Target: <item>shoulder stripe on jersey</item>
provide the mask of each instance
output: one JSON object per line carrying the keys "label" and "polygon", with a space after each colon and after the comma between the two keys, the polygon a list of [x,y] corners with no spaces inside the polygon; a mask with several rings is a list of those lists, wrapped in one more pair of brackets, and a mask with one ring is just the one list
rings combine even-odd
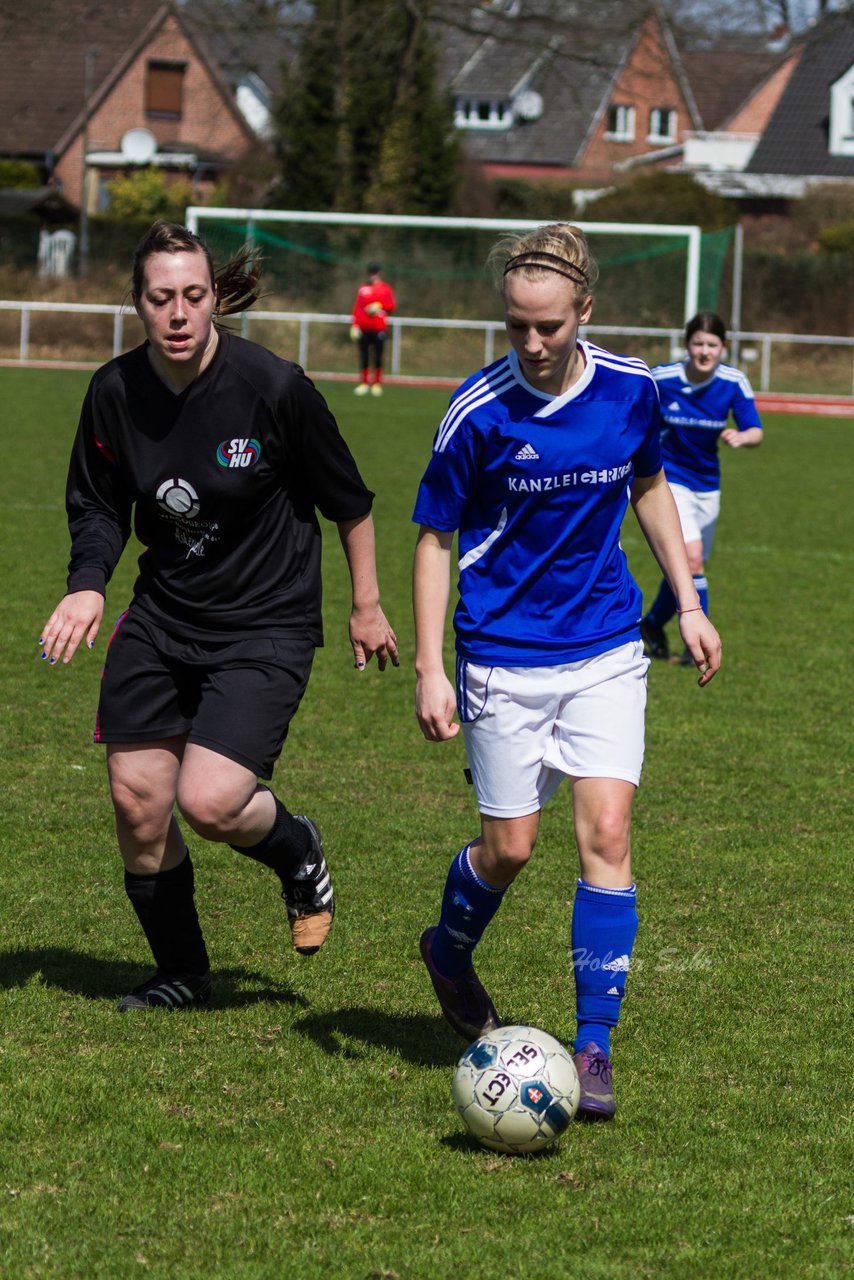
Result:
{"label": "shoulder stripe on jersey", "polygon": [[716,374],[724,380],[736,383],[748,398],[754,398],[754,394],[749,380],[745,374],[741,371],[732,366],[720,365]]}
{"label": "shoulder stripe on jersey", "polygon": [[597,365],[616,371],[636,376],[652,379],[651,370],[641,361],[619,361],[619,358],[603,359],[597,355],[596,360]]}
{"label": "shoulder stripe on jersey", "polygon": [[588,341],[587,346],[597,361],[608,361],[613,362],[615,367],[624,365],[638,367],[645,371],[649,371],[648,365],[639,357],[619,355]]}
{"label": "shoulder stripe on jersey", "polygon": [[488,376],[480,378],[464,393],[453,402],[439,426],[434,443],[434,452],[442,452],[466,415],[471,411],[489,401],[514,384],[516,379],[506,359]]}
{"label": "shoulder stripe on jersey", "polygon": [[671,364],[656,366],[651,370],[654,380],[662,380],[670,377],[681,376],[684,372],[684,367],[681,362],[676,362]]}
{"label": "shoulder stripe on jersey", "polygon": [[504,507],[496,527],[481,544],[473,548],[463,557],[459,561],[458,567],[461,572],[481,558],[491,546],[502,534],[508,520],[508,508]]}

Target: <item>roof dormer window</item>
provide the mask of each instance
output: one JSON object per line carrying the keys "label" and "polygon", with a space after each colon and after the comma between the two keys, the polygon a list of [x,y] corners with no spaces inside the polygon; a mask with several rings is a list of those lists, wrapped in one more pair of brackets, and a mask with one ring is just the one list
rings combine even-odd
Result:
{"label": "roof dormer window", "polygon": [[511,101],[507,99],[465,98],[456,99],[455,108],[455,123],[457,128],[492,130],[509,129],[513,122],[513,111]]}
{"label": "roof dormer window", "polygon": [[829,150],[831,155],[840,156],[854,156],[854,65],[830,88],[830,123]]}

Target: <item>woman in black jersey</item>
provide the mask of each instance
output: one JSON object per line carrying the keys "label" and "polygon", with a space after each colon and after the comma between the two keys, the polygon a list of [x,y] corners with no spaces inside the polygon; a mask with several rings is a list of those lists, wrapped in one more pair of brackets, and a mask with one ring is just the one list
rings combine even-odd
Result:
{"label": "woman in black jersey", "polygon": [[324,943],[334,915],[334,897],[318,828],[308,816],[291,814],[258,778],[269,779],[306,685],[315,648],[322,643],[319,527],[315,510],[336,523],[352,579],[351,643],[359,670],[375,655],[380,669],[398,662],[396,638],[380,607],[371,512],[372,498],[324,400],[299,367],[217,327],[218,318],[246,309],[258,297],[258,272],[250,254],[241,252],[217,275],[205,243],[184,228],[159,221],[141,242],[134,258],[133,299],[147,342],[101,367],[90,383],[72,453],[67,490],[71,551],[67,593],[50,616],[40,641],[45,661],[68,663],[82,641],[92,648],[101,625],[105,588],[133,528],[144,547],[132,600],[113,632],[103,675],[94,740],[106,743],[108,772],[127,892],[153,952],[157,972],[118,1003],[119,1010],[205,1003],[211,994],[210,964],[195,908],[192,863],[173,810],[202,838],[224,842],[273,869],[280,878],[296,951],[309,956]]}

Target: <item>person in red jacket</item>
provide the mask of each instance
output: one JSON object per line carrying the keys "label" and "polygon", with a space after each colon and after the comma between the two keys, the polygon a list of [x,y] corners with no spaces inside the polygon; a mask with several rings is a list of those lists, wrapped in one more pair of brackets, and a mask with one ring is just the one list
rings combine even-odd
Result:
{"label": "person in red jacket", "polygon": [[[353,307],[351,335],[359,342],[361,379],[355,390],[355,395],[364,395],[370,392],[377,396],[382,395],[382,377],[383,349],[387,334],[387,316],[395,310],[396,302],[392,287],[381,278],[381,267],[373,262],[367,269],[368,281],[359,287]],[[373,364],[373,378],[370,372]]]}

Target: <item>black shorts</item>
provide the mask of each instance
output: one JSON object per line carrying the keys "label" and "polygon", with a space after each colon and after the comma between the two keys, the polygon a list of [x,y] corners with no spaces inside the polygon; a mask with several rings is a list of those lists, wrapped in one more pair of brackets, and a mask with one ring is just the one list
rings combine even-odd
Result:
{"label": "black shorts", "polygon": [[307,684],[316,646],[304,635],[250,638],[223,642],[177,639],[131,609],[119,620],[109,644],[102,679],[94,741],[108,743],[137,743],[179,736],[212,750],[248,768],[258,776],[269,779]]}

